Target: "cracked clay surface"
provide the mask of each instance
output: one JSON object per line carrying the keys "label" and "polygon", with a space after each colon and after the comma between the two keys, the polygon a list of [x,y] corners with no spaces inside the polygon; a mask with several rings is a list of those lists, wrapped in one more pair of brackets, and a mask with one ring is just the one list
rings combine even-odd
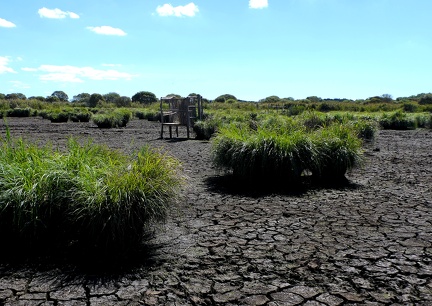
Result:
{"label": "cracked clay surface", "polygon": [[131,151],[147,143],[162,148],[182,161],[189,185],[182,200],[171,213],[166,224],[159,229],[149,243],[156,247],[152,259],[142,266],[111,277],[78,273],[74,275],[57,266],[0,263],[0,305],[251,305],[279,306],[284,305],[432,305],[432,130],[403,131],[380,131],[374,143],[365,145],[365,166],[346,174],[352,186],[344,188],[312,188],[298,194],[285,194],[278,192],[233,191],[229,186],[215,187],[214,179],[221,175],[212,166],[210,160],[211,143],[194,140],[173,141],[158,139],[160,128],[159,123],[140,120],[131,121],[126,128],[101,130],[89,123],[54,124],[39,118],[8,118],[8,124],[13,135],[63,146],[70,135],[90,137],[97,143],[105,143],[113,148]]}

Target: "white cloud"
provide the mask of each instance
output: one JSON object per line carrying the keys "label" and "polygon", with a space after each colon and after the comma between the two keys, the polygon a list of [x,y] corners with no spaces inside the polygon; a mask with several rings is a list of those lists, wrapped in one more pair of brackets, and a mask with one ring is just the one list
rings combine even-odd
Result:
{"label": "white cloud", "polygon": [[66,12],[61,10],[57,8],[53,9],[49,9],[44,7],[40,9],[39,8],[38,12],[41,18],[60,19],[62,19],[68,17],[74,19],[78,19],[79,17],[79,15],[75,13],[71,12]]}
{"label": "white cloud", "polygon": [[170,4],[166,4],[157,7],[156,12],[161,16],[169,16],[184,17],[182,16],[192,17],[196,15],[199,11],[198,6],[191,2],[191,3],[188,4],[184,6],[178,6],[174,7]]}
{"label": "white cloud", "polygon": [[31,87],[27,84],[20,81],[11,81],[8,83],[11,83],[14,88],[21,89],[27,89]]}
{"label": "white cloud", "polygon": [[260,9],[268,7],[268,0],[249,0],[249,8],[254,9]]}
{"label": "white cloud", "polygon": [[9,57],[4,56],[0,56],[0,74],[5,73],[16,73],[12,68],[8,67],[10,61]]}
{"label": "white cloud", "polygon": [[123,65],[119,64],[102,64],[102,66],[107,67],[120,67]]}
{"label": "white cloud", "polygon": [[86,28],[98,34],[104,35],[108,35],[125,36],[128,34],[124,32],[124,31],[118,28],[114,28],[110,26],[101,26],[97,27],[88,27]]}
{"label": "white cloud", "polygon": [[84,79],[97,80],[131,80],[135,75],[114,70],[99,70],[92,67],[82,67],[70,66],[42,65],[38,68],[22,68],[23,71],[34,72],[40,72],[42,73],[39,78],[44,81],[68,82],[79,83],[84,82]]}
{"label": "white cloud", "polygon": [[68,12],[70,18],[75,19],[79,19],[80,18],[78,14],[72,12]]}
{"label": "white cloud", "polygon": [[4,27],[9,28],[15,27],[17,26],[13,23],[7,20],[0,18],[0,27]]}

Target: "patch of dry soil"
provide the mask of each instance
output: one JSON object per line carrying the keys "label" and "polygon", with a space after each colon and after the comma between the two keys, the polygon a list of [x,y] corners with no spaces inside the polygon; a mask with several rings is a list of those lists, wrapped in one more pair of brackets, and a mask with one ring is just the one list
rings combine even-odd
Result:
{"label": "patch of dry soil", "polygon": [[[162,148],[182,161],[189,183],[184,199],[172,213],[166,225],[158,231],[151,242],[156,248],[151,260],[143,267],[111,277],[75,273],[56,267],[0,264],[0,305],[287,305],[432,305],[432,132],[427,130],[405,131],[381,131],[373,144],[365,145],[365,166],[346,175],[351,184],[342,188],[313,188],[297,194],[243,189],[240,194],[216,178],[220,175],[210,164],[210,142],[181,139],[159,139],[160,124],[136,119],[123,129],[99,129],[91,123],[54,124],[39,118],[8,118],[8,124],[13,136],[19,136],[44,143],[50,141],[56,146],[63,147],[69,136],[90,137],[97,143],[103,143],[130,153],[145,144]],[[180,128],[181,137],[187,133]],[[5,135],[4,123],[0,132]]]}

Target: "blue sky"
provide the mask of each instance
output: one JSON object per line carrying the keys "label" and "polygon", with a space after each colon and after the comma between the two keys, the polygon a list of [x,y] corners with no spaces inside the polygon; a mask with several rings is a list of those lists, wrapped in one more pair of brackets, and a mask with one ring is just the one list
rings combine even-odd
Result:
{"label": "blue sky", "polygon": [[394,98],[432,91],[432,26],[430,22],[432,0],[192,0],[122,0],[15,0],[0,2],[0,93],[23,93],[27,96],[47,96],[58,90],[64,91],[70,98],[80,93],[101,93],[115,92],[129,97],[140,91],[151,91],[159,97],[174,93],[185,96],[192,92],[199,93],[210,100],[228,92],[240,99],[257,101],[271,95],[300,99],[313,95],[325,98],[344,98],[359,99],[390,93]]}

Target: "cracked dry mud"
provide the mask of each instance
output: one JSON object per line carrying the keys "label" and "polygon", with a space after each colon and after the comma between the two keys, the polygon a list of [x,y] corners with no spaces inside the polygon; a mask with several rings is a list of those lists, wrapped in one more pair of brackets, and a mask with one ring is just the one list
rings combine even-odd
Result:
{"label": "cracked dry mud", "polygon": [[381,131],[374,143],[365,146],[366,161],[364,167],[352,171],[347,176],[351,184],[344,188],[313,188],[298,194],[244,190],[236,193],[229,185],[215,187],[219,173],[210,164],[210,143],[196,140],[172,141],[159,139],[159,123],[137,120],[132,121],[126,128],[101,130],[89,123],[54,124],[39,118],[11,118],[7,121],[13,135],[62,146],[69,135],[92,138],[96,143],[101,143],[130,152],[146,143],[156,147],[162,147],[170,154],[180,159],[189,178],[189,186],[182,201],[170,214],[167,224],[159,229],[150,243],[156,247],[150,264],[110,277],[99,275],[79,274],[73,275],[60,267],[0,263],[0,305],[290,305],[432,305],[432,132],[427,130],[405,131]]}

